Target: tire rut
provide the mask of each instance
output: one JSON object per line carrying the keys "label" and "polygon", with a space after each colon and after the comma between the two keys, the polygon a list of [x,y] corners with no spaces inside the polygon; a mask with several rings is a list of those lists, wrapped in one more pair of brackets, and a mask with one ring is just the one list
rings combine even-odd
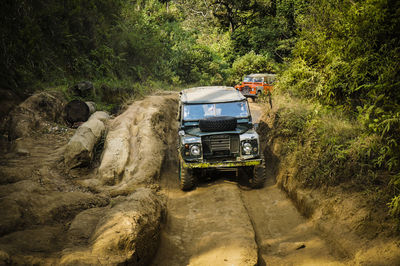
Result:
{"label": "tire rut", "polygon": [[247,206],[244,201],[242,192],[239,193],[240,197],[243,203],[243,205],[251,222],[255,237],[255,242],[257,245],[257,254],[258,258],[257,261],[257,265],[262,266],[266,265],[266,264],[262,256],[260,246],[261,248],[260,237],[257,233],[256,226],[256,224],[252,216],[251,216]]}
{"label": "tire rut", "polygon": [[319,236],[311,222],[301,216],[288,197],[276,186],[272,180],[268,180],[264,188],[259,190],[245,191],[241,191],[243,203],[253,224],[256,240],[259,250],[259,265],[342,265],[341,259],[334,256],[327,242]]}
{"label": "tire rut", "polygon": [[[177,172],[169,170],[163,174],[162,178],[168,178],[167,182],[162,182],[162,190],[167,197],[167,215],[166,222],[162,230],[160,247],[152,265],[257,265],[257,247],[251,222],[240,198],[240,191],[235,184],[221,180],[199,185],[197,189],[189,192],[183,192],[178,188]],[[165,183],[169,187],[164,187]]]}

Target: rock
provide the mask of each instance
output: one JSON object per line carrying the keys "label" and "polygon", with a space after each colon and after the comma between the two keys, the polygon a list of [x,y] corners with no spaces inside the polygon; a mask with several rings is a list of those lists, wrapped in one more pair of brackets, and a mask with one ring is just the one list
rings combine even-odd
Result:
{"label": "rock", "polygon": [[103,121],[96,118],[101,117],[105,122],[106,113],[102,112],[96,112],[89,120],[81,125],[77,130],[74,135],[68,143],[65,150],[64,157],[64,162],[66,166],[70,169],[77,167],[89,165],[93,158],[93,151],[95,146],[100,140],[105,131],[105,126]]}
{"label": "rock", "polygon": [[281,256],[285,256],[297,250],[299,250],[305,248],[306,246],[304,242],[283,242],[279,244],[279,245],[277,253],[278,254]]}
{"label": "rock", "polygon": [[95,94],[95,90],[93,85],[91,82],[87,81],[83,81],[69,88],[69,93],[75,96],[83,97],[84,98],[89,98],[87,97],[93,98]]}
{"label": "rock", "polygon": [[58,123],[62,121],[61,116],[65,100],[61,94],[56,92],[42,92],[34,95],[25,100],[25,101],[11,111],[7,119],[7,128],[9,141],[22,137],[28,136],[38,130],[49,127],[47,122],[54,122]]}

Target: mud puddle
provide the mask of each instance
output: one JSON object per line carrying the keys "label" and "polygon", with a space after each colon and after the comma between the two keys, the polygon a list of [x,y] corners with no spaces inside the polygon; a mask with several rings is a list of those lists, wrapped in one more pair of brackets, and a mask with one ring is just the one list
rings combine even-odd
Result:
{"label": "mud puddle", "polygon": [[[313,227],[306,219],[301,216],[287,196],[275,185],[273,180],[269,179],[262,190],[251,190],[240,185],[230,173],[214,176],[210,180],[202,181],[195,190],[188,192],[180,191],[178,183],[178,168],[176,150],[170,149],[170,158],[161,176],[161,183],[162,191],[167,199],[167,211],[166,220],[161,235],[161,243],[152,265],[341,265],[340,258],[332,254],[328,244],[318,236]],[[260,115],[260,106],[251,103],[252,115],[258,119]],[[176,143],[171,143],[170,147],[176,147]]]}

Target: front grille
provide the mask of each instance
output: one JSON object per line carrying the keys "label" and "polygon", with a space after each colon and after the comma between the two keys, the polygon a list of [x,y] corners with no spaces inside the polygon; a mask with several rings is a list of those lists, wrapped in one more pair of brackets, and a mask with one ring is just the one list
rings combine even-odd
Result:
{"label": "front grille", "polygon": [[233,157],[238,156],[239,152],[239,135],[213,135],[209,136],[202,137],[203,149],[203,154],[204,158],[212,158],[229,157]]}
{"label": "front grille", "polygon": [[244,86],[242,90],[242,94],[250,94],[250,87],[248,86]]}
{"label": "front grille", "polygon": [[210,149],[212,152],[219,151],[230,150],[230,136],[228,135],[217,135],[215,136],[211,136],[210,139]]}

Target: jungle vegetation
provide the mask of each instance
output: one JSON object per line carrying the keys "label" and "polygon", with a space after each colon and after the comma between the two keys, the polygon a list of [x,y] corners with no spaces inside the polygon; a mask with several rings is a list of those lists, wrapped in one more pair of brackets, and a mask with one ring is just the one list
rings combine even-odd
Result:
{"label": "jungle vegetation", "polygon": [[[214,84],[234,85],[246,74],[253,72],[270,72],[279,74],[278,91],[308,101],[328,112],[335,113],[359,127],[357,134],[346,135],[346,140],[359,145],[357,159],[360,165],[366,165],[365,174],[390,176],[386,181],[372,182],[371,186],[384,187],[390,198],[387,203],[389,213],[394,217],[400,217],[400,2],[395,0],[203,0],[65,0],[61,1],[41,0],[3,0],[0,4],[0,87],[12,90],[20,95],[27,95],[38,89],[61,85],[68,86],[83,80],[91,80],[98,88],[116,87],[134,94],[149,87],[170,88]],[[347,156],[346,149],[351,146],[333,140],[329,155],[339,162]],[[318,128],[318,123],[313,120],[319,118],[306,113],[303,123]],[[320,180],[317,185],[335,185]],[[336,138],[341,139],[339,132]]]}

